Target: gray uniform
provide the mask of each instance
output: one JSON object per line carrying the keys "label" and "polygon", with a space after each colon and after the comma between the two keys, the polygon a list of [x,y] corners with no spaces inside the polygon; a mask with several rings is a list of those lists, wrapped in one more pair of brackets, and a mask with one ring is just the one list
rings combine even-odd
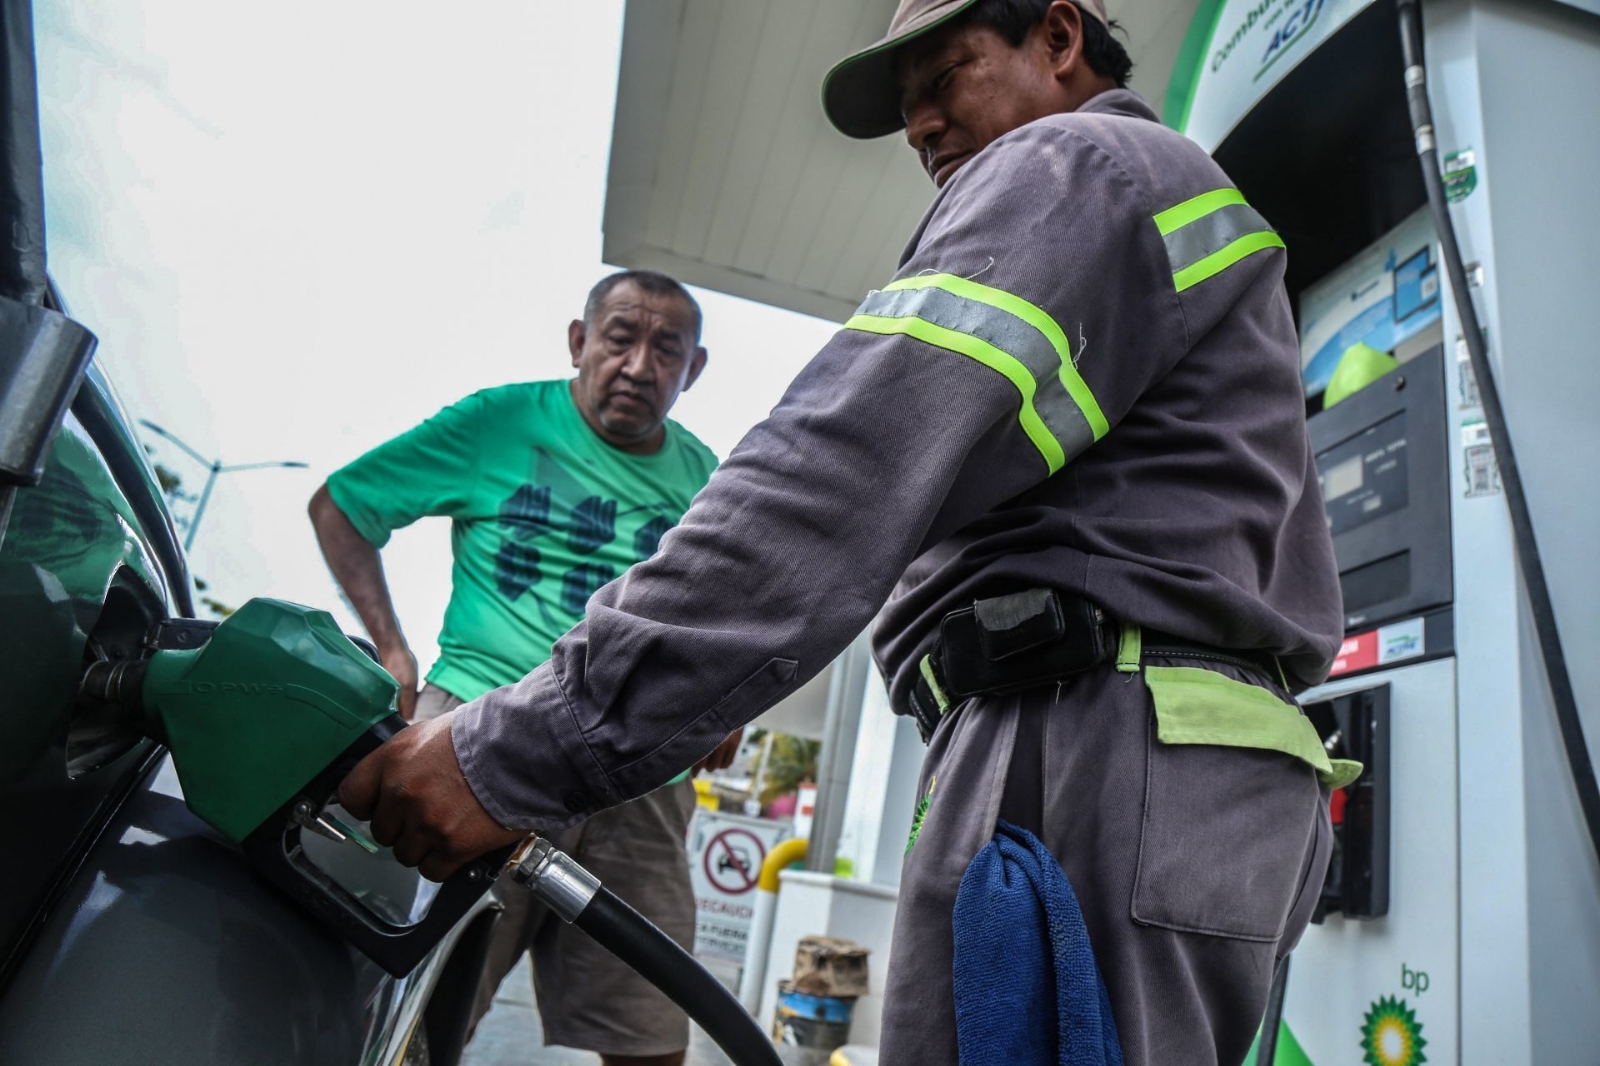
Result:
{"label": "gray uniform", "polygon": [[[796,380],[776,411],[744,439],[653,557],[593,596],[584,622],[557,643],[550,663],[465,707],[452,733],[465,775],[487,810],[505,825],[552,830],[657,786],[820,670],[881,610],[873,646],[900,711],[944,614],[977,598],[1038,584],[1088,596],[1116,618],[1219,647],[1276,655],[1286,684],[1298,688],[1322,680],[1340,639],[1340,595],[1303,417],[1296,338],[1284,289],[1282,244],[1201,149],[1161,126],[1136,94],[1115,89],[1073,113],[1040,119],[993,142],[945,184],[907,245],[897,279],[873,294]],[[1268,744],[1162,719],[1160,742],[1244,745],[1219,754],[1237,763],[1267,760],[1285,777],[1240,810],[1281,845],[1248,856],[1296,884],[1313,875],[1317,751],[1281,740],[1277,719],[1243,699]],[[1213,1051],[1184,1061],[1228,1061],[1244,1014],[1260,1015],[1265,977],[1223,996],[1199,986],[1194,1016],[1213,1028],[1219,1000],[1237,998]],[[1149,718],[1152,698],[1107,667],[1073,681],[1095,713]],[[1264,971],[1294,932],[1287,890],[1245,930],[1265,948],[1239,964]],[[1155,725],[1105,736],[1104,764],[1141,780]],[[920,904],[918,844],[907,867],[901,920],[947,943],[950,925]],[[1139,1042],[1139,995],[1107,975],[1130,1063],[1150,1061]],[[973,700],[940,726],[935,762],[970,746],[948,735],[996,712],[997,700]],[[897,1046],[902,1017],[888,1007],[885,1061],[953,1061],[953,1048]],[[1184,833],[1167,831],[1143,862],[1189,862]],[[1093,931],[1103,911],[1138,924],[1127,897],[1083,902]],[[1100,794],[1120,818],[1136,818],[1144,789]],[[956,833],[944,880],[981,842]],[[1057,855],[1076,884],[1095,847]],[[1252,868],[1207,897],[1218,904],[1252,882]],[[991,801],[947,793],[939,800],[995,813]],[[1204,925],[1178,936],[1226,938],[1239,930]],[[1254,674],[1226,680],[1259,695],[1270,682]],[[949,969],[919,975],[948,998]],[[1062,845],[1044,814],[1032,820],[1053,850]],[[897,937],[895,969],[916,955]],[[1229,980],[1228,966],[1196,979]]]}

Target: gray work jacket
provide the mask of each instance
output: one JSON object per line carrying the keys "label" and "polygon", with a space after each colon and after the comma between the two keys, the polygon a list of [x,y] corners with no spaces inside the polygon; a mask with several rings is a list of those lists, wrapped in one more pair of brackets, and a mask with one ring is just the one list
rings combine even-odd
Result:
{"label": "gray work jacket", "polygon": [[550,830],[659,786],[826,666],[877,615],[873,648],[899,709],[943,614],[982,595],[1040,584],[1086,595],[1117,618],[1210,644],[1277,654],[1295,688],[1322,681],[1341,637],[1341,596],[1305,425],[1297,340],[1284,287],[1282,242],[1199,147],[1163,126],[1135,93],[1115,89],[1072,113],[1043,118],[995,140],[945,184],[907,244],[896,279],[875,291],[794,382],[779,406],[739,444],[652,558],[600,590],[543,667],[458,711],[451,732],[465,777],[488,812],[507,827]]}

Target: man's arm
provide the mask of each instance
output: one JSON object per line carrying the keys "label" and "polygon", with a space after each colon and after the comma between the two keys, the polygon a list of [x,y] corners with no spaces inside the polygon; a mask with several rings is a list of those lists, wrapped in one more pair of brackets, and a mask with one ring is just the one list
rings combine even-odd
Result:
{"label": "man's arm", "polygon": [[308,513],[324,557],[337,583],[379,650],[382,665],[399,682],[398,709],[403,719],[411,720],[418,692],[418,664],[403,635],[387,584],[379,551],[360,534],[324,484],[314,494],[308,507]]}
{"label": "man's arm", "polygon": [[420,672],[399,625],[379,554],[392,532],[430,514],[457,517],[466,512],[479,456],[480,427],[484,419],[485,393],[477,393],[449,406],[408,431],[381,444],[329,476],[310,501],[308,511],[321,548],[333,576],[379,650],[382,664],[400,683],[397,705],[403,718],[412,719]]}
{"label": "man's arm", "polygon": [[732,732],[707,756],[695,765],[694,772],[723,770],[730,766],[737,754],[744,732],[744,727],[742,726]]}

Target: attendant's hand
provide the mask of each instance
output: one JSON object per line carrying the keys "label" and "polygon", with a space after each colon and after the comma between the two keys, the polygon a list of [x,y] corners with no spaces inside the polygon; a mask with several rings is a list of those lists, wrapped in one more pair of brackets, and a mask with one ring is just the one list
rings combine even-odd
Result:
{"label": "attendant's hand", "polygon": [[725,769],[734,761],[745,730],[741,727],[730,734],[706,757],[694,766],[694,773],[697,774],[702,771],[713,771]]}
{"label": "attendant's hand", "polygon": [[406,866],[416,867],[428,880],[443,881],[468,861],[527,836],[527,832],[504,829],[485,811],[463,776],[449,730],[454,713],[448,713],[405,729],[361,761],[339,786],[339,803],[355,817],[370,821],[373,840],[393,849],[396,859]]}
{"label": "attendant's hand", "polygon": [[391,674],[399,684],[397,699],[397,709],[402,718],[409,722],[413,720],[419,685],[419,670],[416,658],[407,645],[402,643],[380,649],[380,661],[385,670]]}

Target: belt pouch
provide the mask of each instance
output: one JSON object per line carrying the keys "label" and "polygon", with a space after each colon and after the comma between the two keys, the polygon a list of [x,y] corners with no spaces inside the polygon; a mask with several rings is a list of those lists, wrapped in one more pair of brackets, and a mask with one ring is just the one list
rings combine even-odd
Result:
{"label": "belt pouch", "polygon": [[1047,589],[1034,589],[975,602],[971,607],[949,613],[941,622],[939,667],[950,696],[960,698],[980,694],[1024,689],[1109,661],[1112,649],[1106,636],[1103,614],[1088,600]]}

